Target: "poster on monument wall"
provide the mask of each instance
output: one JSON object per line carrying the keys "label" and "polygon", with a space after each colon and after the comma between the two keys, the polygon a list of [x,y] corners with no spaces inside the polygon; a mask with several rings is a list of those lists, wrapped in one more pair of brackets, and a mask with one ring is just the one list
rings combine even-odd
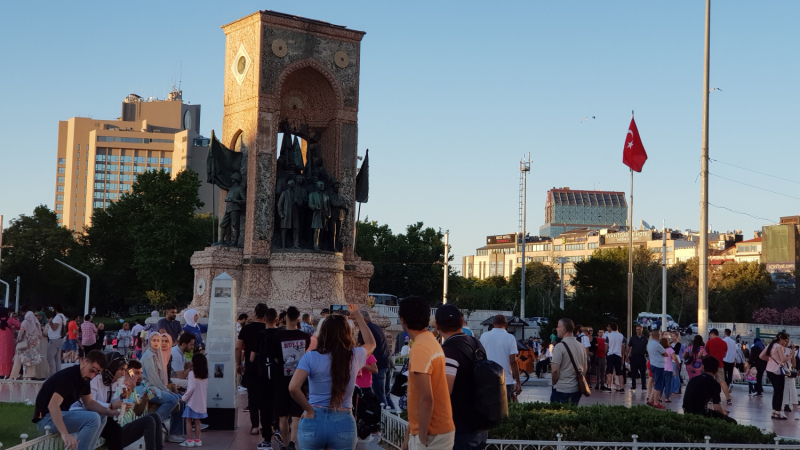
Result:
{"label": "poster on monument wall", "polygon": [[212,413],[212,409],[222,413],[223,417],[234,417],[237,405],[236,398],[236,375],[235,348],[236,338],[235,334],[236,290],[235,281],[224,272],[213,280],[209,309],[208,328],[206,339],[206,353],[209,371],[207,408],[209,408],[209,420],[220,415]]}

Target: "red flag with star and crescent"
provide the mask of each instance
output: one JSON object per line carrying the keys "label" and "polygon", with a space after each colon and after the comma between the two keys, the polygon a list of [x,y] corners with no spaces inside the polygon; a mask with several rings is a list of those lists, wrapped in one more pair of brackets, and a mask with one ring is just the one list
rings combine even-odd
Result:
{"label": "red flag with star and crescent", "polygon": [[623,163],[628,166],[633,170],[637,172],[641,172],[642,168],[648,157],[640,138],[638,130],[634,119],[632,118],[626,137],[623,155]]}

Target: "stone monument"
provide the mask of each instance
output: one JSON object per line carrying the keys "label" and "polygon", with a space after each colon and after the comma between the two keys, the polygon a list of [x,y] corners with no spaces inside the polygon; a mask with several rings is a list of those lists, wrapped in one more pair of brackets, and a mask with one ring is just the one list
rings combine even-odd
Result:
{"label": "stone monument", "polygon": [[[259,301],[279,310],[292,305],[315,314],[332,304],[368,304],[368,283],[373,271],[372,263],[362,261],[354,254],[355,192],[357,161],[357,122],[359,87],[360,41],[365,33],[337,25],[269,11],[260,11],[222,27],[226,37],[223,127],[220,142],[226,153],[214,148],[209,157],[209,181],[218,179],[220,217],[227,217],[218,244],[193,254],[191,262],[196,272],[192,307],[207,316],[212,292],[205,287],[217,276],[226,272],[239,288],[238,311],[250,313]],[[279,152],[278,133],[284,133]]]}

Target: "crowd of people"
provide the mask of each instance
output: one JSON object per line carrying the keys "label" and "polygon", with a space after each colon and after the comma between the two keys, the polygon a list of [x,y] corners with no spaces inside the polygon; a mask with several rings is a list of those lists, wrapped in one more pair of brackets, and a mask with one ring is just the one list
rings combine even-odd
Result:
{"label": "crowd of people", "polygon": [[[403,449],[483,449],[490,429],[507,415],[507,407],[522,391],[518,358],[520,344],[508,330],[507,316],[497,314],[490,330],[474,338],[460,310],[451,304],[438,307],[431,326],[428,302],[418,296],[401,299],[398,314],[405,333],[392,352],[382,329],[371,321],[369,312],[352,305],[333,314],[325,309],[317,322],[294,306],[280,312],[259,303],[251,316],[240,314],[236,324],[236,368],[246,397],[252,435],[261,435],[260,450],[323,448],[354,448],[359,440],[380,436],[379,411],[368,411],[377,422],[360,411],[371,406],[396,410],[391,393],[401,398],[399,407],[408,411],[408,426]],[[93,449],[101,436],[110,450],[118,450],[142,438],[146,450],[161,450],[164,441],[180,443],[182,447],[202,447],[202,419],[207,418],[208,363],[204,355],[203,335],[207,330],[194,309],[184,312],[184,324],[177,320],[178,309],[170,304],[156,324],[126,323],[110,343],[103,337],[104,331],[88,314],[80,323],[56,304],[44,313],[44,324],[34,311],[24,310],[22,322],[5,308],[0,308],[0,377],[47,378],[36,399],[34,421],[42,432],[46,426],[58,431],[67,448]],[[587,384],[597,392],[624,393],[629,379],[632,394],[640,385],[649,406],[660,410],[678,394],[683,396],[683,411],[734,422],[724,407],[732,405],[731,385],[735,377],[747,378],[750,396],[763,396],[763,376],[773,385],[772,419],[786,420],[786,408],[800,420],[795,384],[798,350],[782,332],[766,345],[757,337],[751,346],[743,345],[726,329],[723,337],[713,328],[706,342],[699,334],[686,346],[678,333],[653,330],[647,336],[639,323],[632,338],[626,340],[615,322],[597,331],[561,318],[548,340],[529,338],[527,345],[536,358],[536,376],[551,374],[550,402],[579,404]],[[394,383],[394,352],[408,358]]]}

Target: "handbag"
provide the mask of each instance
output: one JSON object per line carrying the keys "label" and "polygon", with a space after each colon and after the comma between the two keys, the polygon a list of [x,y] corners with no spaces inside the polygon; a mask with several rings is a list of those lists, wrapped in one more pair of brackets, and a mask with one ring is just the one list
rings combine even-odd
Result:
{"label": "handbag", "polygon": [[562,343],[567,352],[573,366],[574,370],[576,374],[576,383],[577,381],[579,391],[583,396],[588,397],[591,395],[591,390],[582,372],[578,369],[573,357],[569,348],[563,340]]}
{"label": "handbag", "polygon": [[27,350],[28,346],[27,340],[24,340],[17,343],[15,349],[18,353],[19,352]]}

